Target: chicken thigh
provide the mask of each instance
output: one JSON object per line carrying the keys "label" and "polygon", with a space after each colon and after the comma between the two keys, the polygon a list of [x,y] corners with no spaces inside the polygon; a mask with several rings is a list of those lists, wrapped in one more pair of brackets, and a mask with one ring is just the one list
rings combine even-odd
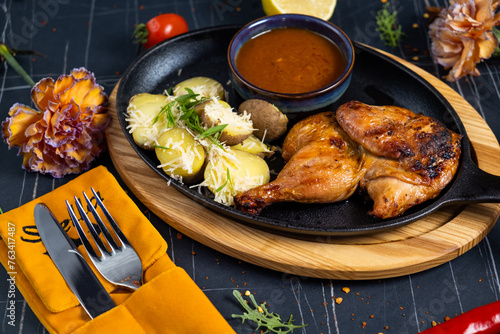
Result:
{"label": "chicken thigh", "polygon": [[416,114],[407,109],[393,106],[370,106],[357,101],[352,101],[341,106],[337,111],[336,117],[339,123],[351,138],[376,156],[366,173],[360,181],[360,188],[365,191],[374,202],[372,214],[380,218],[390,218],[398,216],[411,207],[437,196],[440,192],[452,179],[456,172],[461,151],[461,136],[448,129],[440,122],[432,118],[420,114]]}
{"label": "chicken thigh", "polygon": [[297,123],[289,132],[284,142],[282,155],[286,164],[275,180],[267,184],[254,188],[235,196],[235,205],[243,211],[257,214],[268,205],[276,202],[293,201],[305,203],[326,203],[344,200],[352,195],[365,172],[366,166],[365,155],[361,146],[350,139],[339,125],[333,112],[323,112],[307,118]]}

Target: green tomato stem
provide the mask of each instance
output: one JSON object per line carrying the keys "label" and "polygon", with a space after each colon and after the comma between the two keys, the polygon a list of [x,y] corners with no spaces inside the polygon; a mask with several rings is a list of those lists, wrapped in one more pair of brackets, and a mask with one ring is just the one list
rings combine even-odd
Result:
{"label": "green tomato stem", "polygon": [[0,44],[0,54],[15,71],[32,87],[36,84],[35,83],[32,79],[15,59],[12,55],[8,47],[4,44]]}

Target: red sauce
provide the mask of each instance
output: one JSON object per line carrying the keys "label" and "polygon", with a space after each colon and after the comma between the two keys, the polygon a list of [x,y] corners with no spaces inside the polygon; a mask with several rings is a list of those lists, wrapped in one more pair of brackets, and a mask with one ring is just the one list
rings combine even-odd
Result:
{"label": "red sauce", "polygon": [[294,94],[313,91],[324,87],[338,79],[348,65],[338,46],[326,38],[309,30],[296,28],[273,29],[273,30],[257,36],[243,44],[236,57],[236,68],[245,79],[254,85],[273,92]]}

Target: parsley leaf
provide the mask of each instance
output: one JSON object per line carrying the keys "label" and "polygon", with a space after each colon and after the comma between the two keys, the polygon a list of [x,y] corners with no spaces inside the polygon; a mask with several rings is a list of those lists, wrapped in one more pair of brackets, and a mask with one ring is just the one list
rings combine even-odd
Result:
{"label": "parsley leaf", "polygon": [[397,24],[396,15],[397,15],[397,11],[390,12],[388,8],[389,8],[389,3],[385,3],[382,9],[378,11],[375,17],[377,26],[376,30],[377,30],[382,41],[384,41],[387,46],[396,47],[400,42],[404,34],[401,30],[401,26]]}

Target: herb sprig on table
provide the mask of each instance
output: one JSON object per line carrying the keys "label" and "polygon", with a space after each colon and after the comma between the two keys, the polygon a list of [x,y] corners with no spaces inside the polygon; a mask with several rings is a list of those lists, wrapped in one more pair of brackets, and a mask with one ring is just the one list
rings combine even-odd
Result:
{"label": "herb sprig on table", "polygon": [[257,323],[257,329],[262,327],[265,331],[262,332],[263,334],[271,332],[281,334],[292,333],[294,329],[305,327],[307,325],[293,325],[293,316],[292,314],[287,322],[283,322],[278,314],[268,311],[266,307],[266,303],[264,302],[259,305],[256,301],[254,296],[248,291],[245,292],[245,296],[248,296],[254,309],[252,308],[247,300],[243,298],[241,293],[237,290],[233,290],[233,294],[235,297],[246,311],[242,315],[236,314],[232,314],[232,318],[241,318],[243,323],[247,320],[253,321]]}
{"label": "herb sprig on table", "polygon": [[401,26],[397,22],[396,15],[397,17],[397,11],[389,12],[389,3],[385,3],[382,9],[378,11],[375,18],[377,26],[377,30],[382,41],[384,41],[387,46],[396,47],[400,42],[404,34],[401,30]]}

